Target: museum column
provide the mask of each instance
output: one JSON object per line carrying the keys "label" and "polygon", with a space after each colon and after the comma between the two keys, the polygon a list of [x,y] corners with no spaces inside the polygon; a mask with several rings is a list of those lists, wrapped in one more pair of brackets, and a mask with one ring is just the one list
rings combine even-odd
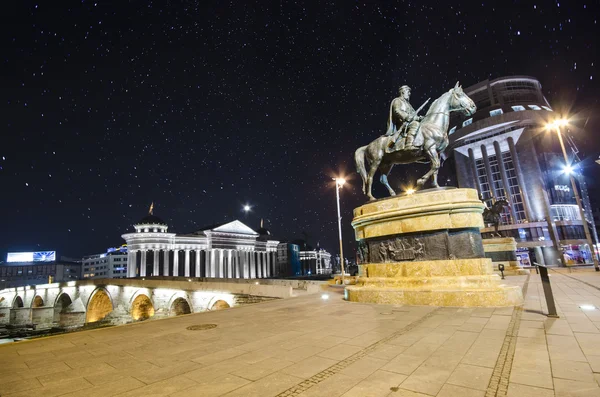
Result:
{"label": "museum column", "polygon": [[153,271],[152,276],[158,276],[160,275],[159,268],[159,260],[160,250],[156,249],[154,249],[153,252]]}
{"label": "museum column", "polygon": [[148,250],[144,249],[142,250],[141,251],[140,273],[140,277],[145,277],[146,275],[147,251]]}
{"label": "museum column", "polygon": [[129,278],[133,278],[136,277],[136,261],[137,259],[135,250],[129,250],[128,253],[128,259],[127,266],[128,266],[127,270],[127,274]]}
{"label": "museum column", "polygon": [[201,277],[200,268],[201,252],[202,251],[197,249],[196,251],[195,249],[195,277]]}
{"label": "museum column", "polygon": [[233,250],[228,250],[227,253],[227,277],[230,278],[234,278],[233,273],[233,262],[232,264],[233,258]]}
{"label": "museum column", "polygon": [[256,259],[256,270],[257,268],[256,278],[262,278],[263,276],[262,267],[261,252],[255,252],[254,255]]}
{"label": "museum column", "polygon": [[184,275],[185,277],[189,277],[190,275],[190,251],[189,249],[185,249],[184,264]]}
{"label": "museum column", "polygon": [[164,249],[163,252],[163,260],[164,258],[163,265],[163,275],[168,277],[169,275],[170,259],[169,255],[170,251],[169,249]]}
{"label": "museum column", "polygon": [[249,251],[243,251],[243,270],[244,268],[243,274],[243,278],[248,279],[250,274],[250,262]]}
{"label": "museum column", "polygon": [[173,265],[173,272],[172,276],[177,277],[179,276],[179,251],[180,250],[176,249],[172,252],[174,252]]}

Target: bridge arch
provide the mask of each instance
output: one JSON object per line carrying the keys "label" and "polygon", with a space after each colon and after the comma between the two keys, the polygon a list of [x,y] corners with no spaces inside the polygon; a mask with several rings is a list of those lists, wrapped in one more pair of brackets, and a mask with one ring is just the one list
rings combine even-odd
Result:
{"label": "bridge arch", "polygon": [[103,287],[99,287],[94,290],[90,296],[86,305],[86,317],[85,322],[88,323],[95,322],[99,321],[103,319],[114,310],[114,305],[113,300],[109,292]]}
{"label": "bridge arch", "polygon": [[189,314],[193,312],[193,307],[190,301],[188,296],[182,291],[177,293],[173,295],[169,301],[168,308],[169,312],[169,316],[176,316],[185,314]]}
{"label": "bridge arch", "polygon": [[23,299],[21,298],[22,297],[18,295],[13,299],[12,308],[16,309],[17,308],[23,308],[24,306]]}
{"label": "bridge arch", "polygon": [[36,295],[32,301],[31,306],[33,308],[39,308],[44,306],[44,301],[41,296],[37,295]]}
{"label": "bridge arch", "polygon": [[138,291],[132,297],[130,309],[131,316],[134,321],[140,321],[148,319],[154,316],[155,312],[154,304],[148,295],[144,292]]}
{"label": "bridge arch", "polygon": [[233,306],[233,296],[229,299],[223,296],[217,295],[212,298],[206,308],[210,311],[217,310],[221,310],[229,308]]}

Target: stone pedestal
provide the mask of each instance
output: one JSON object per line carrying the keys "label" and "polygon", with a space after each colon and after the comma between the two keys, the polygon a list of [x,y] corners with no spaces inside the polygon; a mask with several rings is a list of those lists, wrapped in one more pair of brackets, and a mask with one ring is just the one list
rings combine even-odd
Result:
{"label": "stone pedestal", "polygon": [[388,198],[368,203],[355,209],[353,222],[361,260],[357,284],[346,288],[347,299],[351,301],[375,303],[447,306],[473,306],[488,307],[521,305],[523,300],[520,288],[501,284],[499,276],[494,274],[490,258],[485,257],[479,228],[483,227],[482,213],[484,206],[478,198],[476,189],[427,189],[413,195]]}
{"label": "stone pedestal", "polygon": [[485,257],[491,259],[494,271],[498,273],[498,265],[502,264],[505,266],[504,275],[526,275],[530,273],[530,271],[519,266],[516,254],[517,245],[515,239],[511,237],[512,238],[500,238],[482,239]]}

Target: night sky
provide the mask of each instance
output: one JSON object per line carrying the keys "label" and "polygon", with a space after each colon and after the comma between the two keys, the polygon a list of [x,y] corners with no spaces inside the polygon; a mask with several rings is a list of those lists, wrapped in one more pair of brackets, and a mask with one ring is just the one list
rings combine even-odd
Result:
{"label": "night sky", "polygon": [[[241,1],[15,1],[3,4],[1,72],[0,215],[0,261],[8,250],[55,250],[72,257],[103,252],[124,242],[120,236],[147,213],[150,203],[175,233],[191,232],[204,225],[238,219],[257,229],[261,219],[279,240],[303,238],[334,253],[338,252],[335,190],[330,178],[340,172],[353,178],[341,193],[346,256],[354,256],[351,210],[364,201],[353,162],[353,151],[384,132],[390,103],[403,83],[412,86],[412,104],[416,108],[428,97],[436,98],[460,81],[464,88],[485,79],[517,74],[538,77],[554,110],[569,109],[579,117],[578,141],[586,157],[598,158],[599,102],[598,46],[600,5],[597,1],[463,1],[451,6],[442,1],[295,2]],[[393,169],[390,181],[396,189],[413,181],[427,169],[403,166]],[[385,197],[385,189],[376,182],[375,196]],[[244,203],[253,206],[249,215],[241,211]],[[444,174],[452,171],[446,163]]]}

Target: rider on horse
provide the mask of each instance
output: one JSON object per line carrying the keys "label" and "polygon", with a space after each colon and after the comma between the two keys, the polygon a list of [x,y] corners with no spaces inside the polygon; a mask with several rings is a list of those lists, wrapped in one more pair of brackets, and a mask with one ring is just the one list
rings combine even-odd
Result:
{"label": "rider on horse", "polygon": [[418,129],[419,123],[423,118],[422,116],[418,116],[416,112],[409,101],[411,92],[410,86],[404,85],[399,89],[400,96],[394,99],[390,106],[390,110],[388,119],[386,136],[392,136],[399,130],[403,137],[407,137],[403,147],[398,149],[411,150],[416,149],[413,145],[414,139]]}

